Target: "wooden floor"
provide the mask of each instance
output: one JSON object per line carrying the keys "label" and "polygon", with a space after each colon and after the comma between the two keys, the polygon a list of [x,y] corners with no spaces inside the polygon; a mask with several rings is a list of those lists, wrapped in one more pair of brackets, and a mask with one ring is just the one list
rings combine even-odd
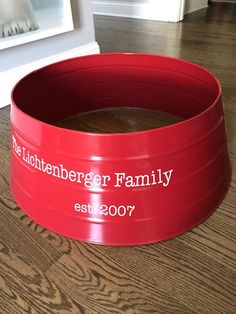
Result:
{"label": "wooden floor", "polygon": [[95,18],[97,40],[103,51],[127,51],[155,53],[183,58],[197,63],[211,70],[219,79],[223,86],[223,90],[229,148],[233,171],[233,179],[228,195],[218,209],[208,220],[192,230],[170,241],[137,247],[105,247],[72,241],[44,229],[27,218],[14,201],[9,190],[9,160],[10,156],[9,135],[9,108],[5,108],[0,111],[1,134],[0,141],[0,308],[0,314],[43,313],[48,314],[52,313],[111,314],[115,313],[136,314],[143,313],[172,314],[236,314],[236,308],[236,6],[219,4],[190,15],[181,23],[166,23],[100,16]]}

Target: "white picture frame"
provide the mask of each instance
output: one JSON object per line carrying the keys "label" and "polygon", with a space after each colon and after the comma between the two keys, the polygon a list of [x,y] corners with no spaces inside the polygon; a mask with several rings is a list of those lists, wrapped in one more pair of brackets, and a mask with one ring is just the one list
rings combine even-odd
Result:
{"label": "white picture frame", "polygon": [[74,30],[73,19],[72,14],[71,1],[67,0],[31,0],[34,11],[37,21],[39,25],[39,29],[34,31],[30,31],[25,33],[7,37],[3,38],[0,38],[0,50],[12,47],[34,41],[48,37],[67,32]]}

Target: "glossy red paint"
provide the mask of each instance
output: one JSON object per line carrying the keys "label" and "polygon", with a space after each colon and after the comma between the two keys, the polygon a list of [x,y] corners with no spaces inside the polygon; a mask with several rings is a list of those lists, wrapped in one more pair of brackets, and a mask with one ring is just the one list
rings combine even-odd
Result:
{"label": "glossy red paint", "polygon": [[[223,199],[229,187],[231,173],[228,156],[220,84],[213,75],[203,68],[182,60],[154,55],[117,53],[85,56],[56,63],[33,72],[21,80],[13,90],[11,118],[12,128],[11,182],[12,193],[24,212],[39,224],[62,235],[83,241],[107,245],[135,245],[149,243],[168,239],[190,229],[204,220],[215,210]],[[65,129],[54,126],[51,123],[78,113],[107,107],[138,107],[161,110],[185,118],[183,122],[162,128],[130,133],[104,134],[91,133]]]}

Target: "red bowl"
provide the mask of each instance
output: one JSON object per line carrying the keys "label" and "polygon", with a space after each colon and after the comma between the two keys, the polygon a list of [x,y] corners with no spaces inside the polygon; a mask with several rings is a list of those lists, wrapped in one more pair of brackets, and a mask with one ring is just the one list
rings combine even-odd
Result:
{"label": "red bowl", "polygon": [[[11,118],[12,127],[11,164],[11,189],[16,200],[25,213],[39,224],[62,235],[83,241],[107,245],[134,245],[155,242],[167,239],[182,233],[203,221],[217,208],[228,190],[231,174],[227,148],[220,84],[213,75],[203,68],[183,60],[155,55],[139,54],[121,54],[103,54],[80,57],[53,64],[31,73],[21,80],[13,90]],[[129,133],[94,133],[71,130],[53,126],[56,121],[82,112],[109,107],[140,107],[148,109],[155,109],[183,117],[185,121],[161,128]]]}

